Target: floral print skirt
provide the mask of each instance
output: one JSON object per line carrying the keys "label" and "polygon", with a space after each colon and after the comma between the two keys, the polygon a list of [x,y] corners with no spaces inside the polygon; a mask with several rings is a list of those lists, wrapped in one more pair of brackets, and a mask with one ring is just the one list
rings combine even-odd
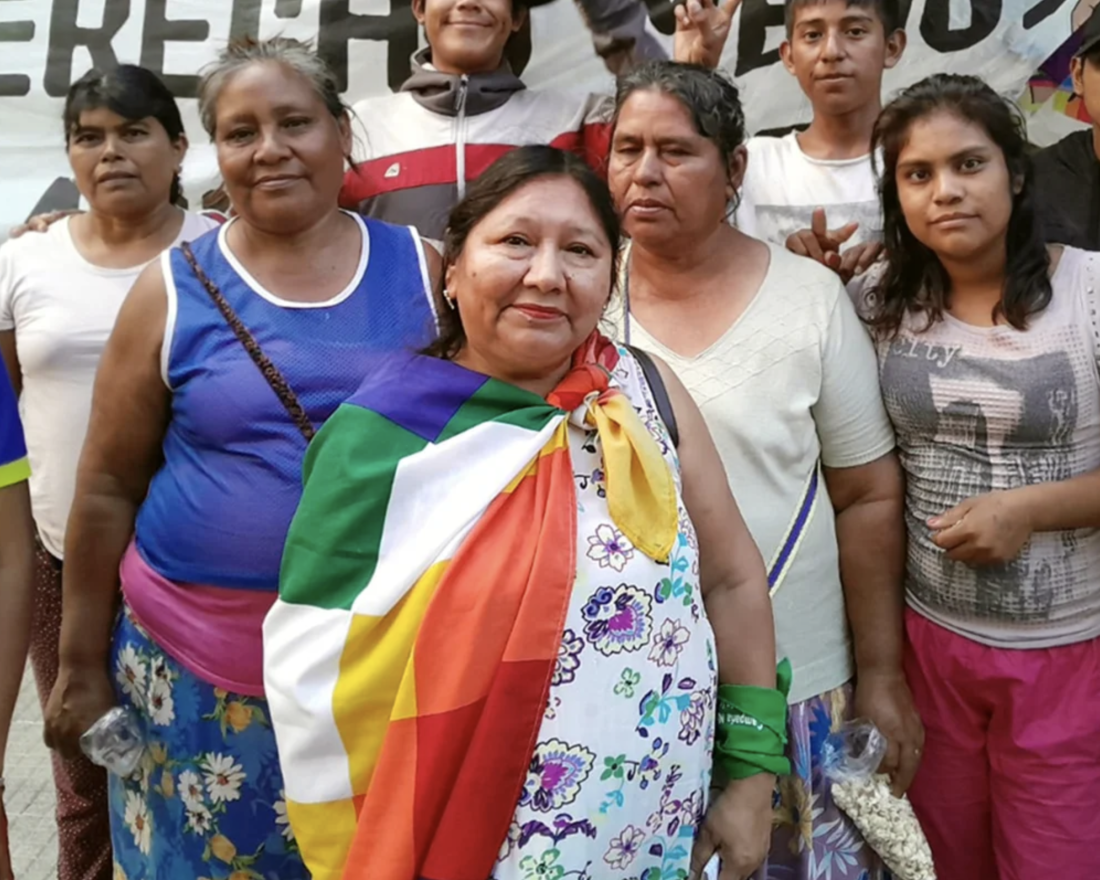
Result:
{"label": "floral print skirt", "polygon": [[775,798],[774,830],[769,858],[752,880],[890,880],[890,875],[849,818],[833,803],[830,784],[823,774],[822,749],[829,734],[850,718],[852,686],[848,684],[790,707],[789,733],[792,774],[780,779]]}
{"label": "floral print skirt", "polygon": [[175,662],[140,628],[126,607],[116,626],[111,661],[119,704],[134,708],[145,728],[146,750],[139,768],[130,778],[110,777],[109,804],[116,880],[306,880],[309,876],[301,860],[288,823],[274,736],[263,699],[228,693],[201,680]]}

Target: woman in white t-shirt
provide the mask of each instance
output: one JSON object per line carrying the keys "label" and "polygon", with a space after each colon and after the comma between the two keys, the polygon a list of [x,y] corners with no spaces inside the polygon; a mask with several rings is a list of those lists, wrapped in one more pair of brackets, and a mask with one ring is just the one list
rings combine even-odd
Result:
{"label": "woman in white t-shirt", "polygon": [[633,244],[624,261],[623,304],[611,316],[626,340],[659,354],[678,374],[699,405],[720,452],[733,491],[769,568],[779,653],[792,661],[790,741],[793,775],[780,780],[773,846],[759,877],[820,876],[818,865],[833,864],[832,878],[882,877],[882,864],[834,803],[819,760],[825,736],[853,713],[872,718],[891,740],[883,771],[891,773],[898,792],[908,788],[917,764],[923,736],[902,673],[903,489],[890,426],[881,401],[871,343],[836,274],[818,264],[744,235],[726,222],[745,170],[744,123],[737,88],[720,74],[687,65],[665,63],[646,66],[620,80],[608,178]]}
{"label": "woman in white t-shirt", "polygon": [[[0,246],[0,348],[19,396],[30,460],[32,508],[39,541],[36,563],[36,605],[31,654],[40,700],[45,704],[57,676],[61,607],[61,574],[65,527],[73,497],[77,463],[90,415],[93,382],[99,359],[123,301],[143,268],[168,246],[198,237],[217,223],[174,206],[181,193],[179,175],[187,144],[179,111],[169,90],[151,71],[124,64],[108,72],[91,71],[71,87],[64,109],[65,142],[76,181],[89,212],[64,218],[42,233],[29,233]],[[58,800],[59,876],[65,880],[107,880],[112,874],[104,772],[83,759],[65,760],[53,757]]]}
{"label": "woman in white t-shirt", "polygon": [[938,74],[910,87],[885,109],[876,126],[876,147],[882,148],[886,267],[862,303],[877,338],[884,401],[894,425],[907,481],[906,519],[908,530],[906,671],[927,730],[926,755],[912,792],[912,803],[929,836],[940,880],[1092,880],[1100,875],[1100,387],[1098,383],[1100,256],[1071,248],[1047,250],[1035,215],[1025,124],[1015,107],[977,78]]}

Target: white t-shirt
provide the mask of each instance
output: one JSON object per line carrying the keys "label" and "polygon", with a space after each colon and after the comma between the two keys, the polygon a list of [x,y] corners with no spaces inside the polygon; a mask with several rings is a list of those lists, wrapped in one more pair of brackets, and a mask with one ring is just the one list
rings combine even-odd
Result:
{"label": "white t-shirt", "polygon": [[748,163],[739,206],[735,216],[735,225],[746,234],[784,247],[789,234],[810,228],[814,209],[825,208],[828,229],[838,229],[851,222],[859,222],[859,227],[848,241],[847,246],[882,239],[881,211],[871,155],[842,160],[821,160],[806,155],[799,145],[796,132],[778,138],[765,136],[750,138],[747,143]]}
{"label": "white t-shirt", "polygon": [[[23,383],[20,406],[32,471],[30,486],[34,518],[42,544],[55,558],[63,557],[65,529],[74,494],[77,464],[89,422],[93,383],[100,358],[123,301],[146,264],[124,269],[99,267],[88,262],[75,247],[67,218],[50,226],[45,233],[27,233],[0,246],[0,331],[14,330]],[[187,213],[176,244],[194,239],[218,225],[213,218]]]}
{"label": "white t-shirt", "polygon": [[[629,321],[629,341],[660,356],[672,367],[697,402],[717,446],[738,505],[767,565],[773,568],[789,535],[819,461],[832,469],[867,465],[894,449],[894,436],[880,397],[874,349],[841,283],[832,271],[773,244],[770,265],[760,289],[740,317],[717,342],[695,357],[683,358],[659,343],[634,318]],[[794,671],[790,702],[801,702],[846,683],[854,673],[839,567],[835,514],[823,481],[819,481],[816,503],[773,600],[779,656],[790,658]],[[621,312],[613,318],[621,331],[627,326]]]}
{"label": "white t-shirt", "polygon": [[1100,255],[1066,247],[1051,281],[1054,296],[1046,309],[1031,318],[1025,332],[1009,326],[976,327],[948,315],[926,330],[924,316],[908,317],[896,338],[878,343],[884,399],[897,433],[900,458],[907,476],[908,602],[915,610],[944,627],[979,642],[1000,648],[1048,648],[1100,637],[1100,531],[1096,528],[1034,533],[1015,560],[1003,565],[973,567],[950,559],[934,542],[926,521],[975,496],[1031,484],[1068,479],[1100,469],[1100,316]]}

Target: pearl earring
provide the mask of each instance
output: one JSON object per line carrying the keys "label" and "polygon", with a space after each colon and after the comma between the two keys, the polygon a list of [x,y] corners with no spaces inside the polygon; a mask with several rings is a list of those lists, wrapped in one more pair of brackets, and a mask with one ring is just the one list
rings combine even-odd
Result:
{"label": "pearl earring", "polygon": [[443,296],[447,304],[451,310],[455,310],[456,306],[455,300],[445,287],[443,290]]}

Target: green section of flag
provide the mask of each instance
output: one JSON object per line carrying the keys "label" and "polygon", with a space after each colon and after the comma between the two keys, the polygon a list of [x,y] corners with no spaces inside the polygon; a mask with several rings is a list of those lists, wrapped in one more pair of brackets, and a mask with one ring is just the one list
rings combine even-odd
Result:
{"label": "green section of flag", "polygon": [[475,426],[490,421],[507,424],[537,432],[561,412],[535,394],[512,385],[493,379],[489,379],[462,404],[440,434],[437,441],[441,443]]}
{"label": "green section of flag", "polygon": [[29,479],[31,472],[28,458],[24,457],[0,466],[0,488],[11,486]]}
{"label": "green section of flag", "polygon": [[377,564],[386,515],[399,462],[427,447],[426,441],[372,411],[349,404],[341,405],[312,442],[304,463],[305,488],[284,549],[280,578],[280,598],[286,602],[347,611],[374,575]]}

